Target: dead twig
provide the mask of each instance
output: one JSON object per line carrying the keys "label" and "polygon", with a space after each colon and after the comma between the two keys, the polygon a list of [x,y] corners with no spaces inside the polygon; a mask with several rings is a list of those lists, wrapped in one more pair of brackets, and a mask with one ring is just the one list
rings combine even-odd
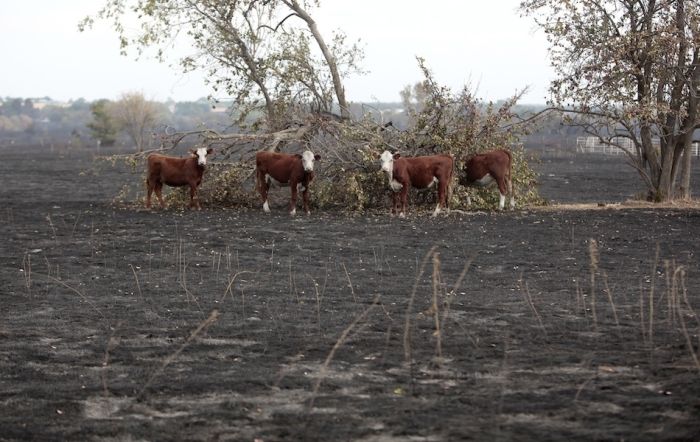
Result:
{"label": "dead twig", "polygon": [[593,239],[589,239],[590,273],[590,282],[591,304],[591,311],[595,331],[598,330],[596,306],[596,272],[598,271],[599,257],[599,252],[597,242]]}
{"label": "dead twig", "polygon": [[182,352],[201,332],[205,330],[218,320],[220,314],[218,310],[214,309],[211,312],[208,318],[201,323],[190,335],[180,347],[174,352],[163,360],[163,361],[149,377],[146,382],[136,396],[136,401],[140,400],[144,393],[150,386],[154,379],[162,373],[168,365],[170,365]]}
{"label": "dead twig", "polygon": [[527,282],[523,281],[523,275],[522,271],[518,282],[520,290],[523,294],[527,303],[533,312],[538,322],[540,328],[546,339],[547,337],[547,332],[545,328],[541,317],[534,303],[530,294],[529,289]]}
{"label": "dead twig", "polygon": [[312,391],[312,396],[309,405],[309,410],[313,409],[316,396],[322,382],[325,378],[328,370],[328,367],[333,359],[337,351],[345,342],[348,336],[355,326],[366,318],[373,309],[378,305],[380,297],[381,296],[377,295],[371,305],[364,310],[361,314],[357,316],[341,334],[327,356],[322,366]]}
{"label": "dead twig", "polygon": [[346,277],[348,281],[348,285],[351,291],[352,296],[355,303],[357,303],[357,300],[351,280],[350,276],[344,263],[340,262],[344,270]]}
{"label": "dead twig", "polygon": [[71,286],[59,279],[53,277],[49,275],[46,275],[47,278],[53,281],[58,283],[72,291],[77,294],[89,305],[104,319],[106,318],[102,311],[79,290]]}
{"label": "dead twig", "polygon": [[430,258],[437,248],[437,246],[433,246],[425,255],[422,261],[417,275],[415,280],[407,308],[405,317],[404,334],[403,338],[404,348],[404,353],[405,361],[409,363],[411,362],[411,343],[410,339],[411,323],[411,315],[413,308],[414,301],[420,279],[423,274],[429,258]]}
{"label": "dead twig", "polygon": [[435,326],[435,330],[434,334],[436,337],[436,356],[438,361],[442,361],[442,334],[440,320],[440,313],[438,301],[438,292],[440,283],[439,279],[440,263],[439,253],[433,253],[433,260],[432,289],[432,304]]}

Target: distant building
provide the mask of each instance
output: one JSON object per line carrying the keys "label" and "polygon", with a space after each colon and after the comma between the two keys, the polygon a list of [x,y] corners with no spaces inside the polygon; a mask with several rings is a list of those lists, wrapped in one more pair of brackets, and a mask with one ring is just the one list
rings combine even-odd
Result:
{"label": "distant building", "polygon": [[48,97],[42,97],[40,98],[32,98],[30,99],[32,103],[33,108],[39,110],[43,109],[48,106],[63,108],[67,108],[71,106],[72,102],[66,102],[53,100]]}
{"label": "distant building", "polygon": [[[621,137],[617,139],[613,138],[612,142],[617,145],[613,145],[602,143],[598,137],[589,136],[585,137],[577,137],[576,142],[576,152],[585,153],[593,153],[611,155],[620,155],[625,153],[624,148],[630,151],[634,151],[634,145],[630,139]],[[691,144],[691,156],[700,156],[700,141],[696,141]],[[654,139],[652,142],[657,149],[660,147],[660,143],[658,139]]]}

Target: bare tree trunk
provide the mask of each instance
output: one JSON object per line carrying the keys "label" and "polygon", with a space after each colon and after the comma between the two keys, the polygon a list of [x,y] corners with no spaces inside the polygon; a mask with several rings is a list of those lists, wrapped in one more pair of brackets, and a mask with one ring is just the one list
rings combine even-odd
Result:
{"label": "bare tree trunk", "polygon": [[679,191],[679,197],[687,200],[691,198],[691,191],[692,149],[693,136],[698,123],[698,119],[700,100],[698,97],[698,90],[700,86],[700,48],[695,47],[693,54],[692,69],[690,85],[691,91],[688,100],[688,112],[683,125],[685,132],[683,138],[683,155],[681,165],[681,181]]}
{"label": "bare tree trunk", "polygon": [[653,144],[651,127],[647,124],[642,124],[640,132],[641,137],[641,141],[644,158],[643,164],[646,164],[651,181],[650,196],[653,200],[657,201],[662,199],[661,193],[661,171],[662,167],[659,163],[659,156]]}
{"label": "bare tree trunk", "polygon": [[345,92],[337,66],[335,58],[331,53],[318,29],[316,23],[313,19],[301,6],[297,0],[284,0],[284,3],[297,14],[300,18],[306,22],[320,49],[325,59],[331,74],[333,83],[342,118],[349,118],[349,108],[345,96]]}
{"label": "bare tree trunk", "polygon": [[662,145],[660,178],[658,183],[656,199],[658,201],[667,201],[673,199],[673,165],[675,161],[674,156],[675,150],[675,143],[671,142],[667,139],[665,146]]}
{"label": "bare tree trunk", "polygon": [[680,199],[688,200],[692,198],[690,186],[691,180],[691,175],[692,157],[691,146],[687,145],[685,148],[682,155],[681,164],[681,176],[680,183],[678,191],[678,195]]}

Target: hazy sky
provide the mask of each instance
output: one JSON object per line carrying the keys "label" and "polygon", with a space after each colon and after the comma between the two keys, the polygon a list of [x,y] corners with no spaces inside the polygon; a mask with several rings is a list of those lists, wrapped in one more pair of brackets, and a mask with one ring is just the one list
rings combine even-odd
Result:
{"label": "hazy sky", "polygon": [[[529,19],[519,17],[517,6],[520,0],[322,0],[322,8],[313,14],[323,33],[330,39],[331,31],[340,27],[353,40],[360,39],[366,56],[363,64],[368,75],[346,79],[346,95],[350,101],[399,101],[399,90],[422,79],[415,57],[423,56],[439,82],[456,90],[467,84],[477,87],[477,95],[490,101],[506,98],[527,85],[530,89],[522,103],[544,103],[551,74],[544,36]],[[140,91],[153,100],[194,100],[210,93],[200,74],[183,75],[175,69],[150,59],[137,60],[120,55],[116,36],[105,22],[98,22],[93,29],[82,33],[78,32],[77,25],[81,18],[96,11],[105,0],[0,0],[0,55],[4,65],[0,72],[0,97],[50,97],[57,100],[106,98],[115,99],[123,92]]]}

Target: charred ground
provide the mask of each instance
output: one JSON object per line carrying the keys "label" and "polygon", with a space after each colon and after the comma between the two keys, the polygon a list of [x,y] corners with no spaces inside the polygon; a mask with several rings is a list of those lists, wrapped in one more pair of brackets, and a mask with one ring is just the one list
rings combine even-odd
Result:
{"label": "charred ground", "polygon": [[601,210],[563,210],[556,206],[500,213],[471,212],[432,219],[420,213],[403,220],[381,215],[354,217],[319,212],[291,219],[280,206],[269,217],[256,210],[150,211],[114,208],[108,201],[131,176],[127,170],[107,168],[95,173],[90,153],[6,147],[0,153],[3,238],[0,257],[3,284],[0,335],[0,440],[176,440],[477,440],[500,439],[535,440],[692,440],[700,435],[700,375],[698,341],[700,211],[694,209],[609,206],[641,193],[634,172],[617,159],[594,157],[542,158],[541,195],[556,203],[607,203]]}

